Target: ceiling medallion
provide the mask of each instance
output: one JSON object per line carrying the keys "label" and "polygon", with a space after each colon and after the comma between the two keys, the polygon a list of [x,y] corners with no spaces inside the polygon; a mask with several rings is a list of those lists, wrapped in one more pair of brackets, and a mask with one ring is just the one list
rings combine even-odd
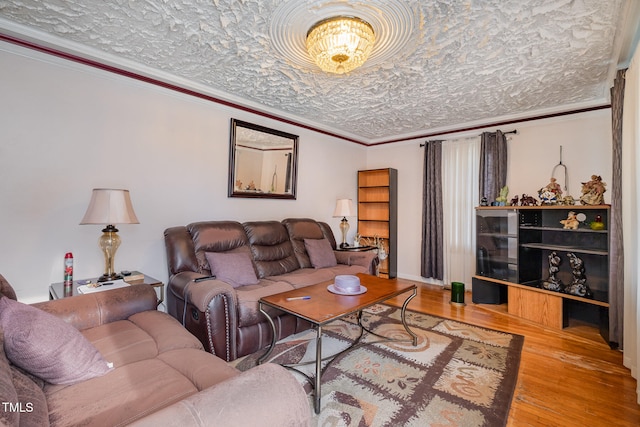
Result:
{"label": "ceiling medallion", "polygon": [[291,65],[310,72],[323,73],[307,49],[307,40],[316,26],[337,17],[357,17],[358,21],[367,23],[375,38],[369,55],[358,71],[381,65],[390,66],[398,59],[412,53],[417,47],[421,34],[422,16],[419,6],[407,4],[404,0],[369,0],[365,2],[358,0],[323,0],[310,2],[306,0],[290,0],[282,3],[276,8],[270,18],[269,34],[272,47]]}
{"label": "ceiling medallion", "polygon": [[306,46],[310,56],[323,71],[340,74],[346,73],[364,64],[372,50],[375,40],[374,30],[368,22],[356,17],[341,16],[325,19],[315,24],[307,33]]}

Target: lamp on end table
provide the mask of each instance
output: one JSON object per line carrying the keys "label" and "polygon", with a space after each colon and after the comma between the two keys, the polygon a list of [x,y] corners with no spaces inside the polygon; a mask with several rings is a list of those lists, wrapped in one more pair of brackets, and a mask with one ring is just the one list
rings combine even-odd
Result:
{"label": "lamp on end table", "polygon": [[132,207],[129,190],[117,189],[93,189],[91,200],[86,212],[80,224],[104,224],[107,226],[102,230],[103,234],[99,239],[99,245],[103,252],[105,260],[105,272],[97,281],[102,282],[112,280],[121,279],[122,277],[114,271],[114,263],[115,253],[120,245],[121,240],[117,233],[118,231],[114,224],[140,224]]}
{"label": "lamp on end table", "polygon": [[346,241],[347,233],[350,227],[346,218],[348,216],[354,216],[354,211],[353,204],[351,199],[338,199],[336,203],[336,207],[334,212],[333,217],[342,217],[340,225],[340,229],[342,233],[342,243],[340,244],[340,248],[344,248],[349,246]]}

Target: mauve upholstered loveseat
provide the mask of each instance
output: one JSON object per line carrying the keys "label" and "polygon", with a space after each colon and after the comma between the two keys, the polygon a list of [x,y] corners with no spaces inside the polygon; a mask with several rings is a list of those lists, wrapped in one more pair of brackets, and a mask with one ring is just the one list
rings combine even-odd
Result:
{"label": "mauve upholstered loveseat", "polygon": [[[331,280],[338,274],[374,273],[378,262],[375,252],[336,251],[336,241],[330,228],[326,223],[304,218],[291,218],[280,221],[260,221],[240,223],[235,221],[210,221],[169,228],[164,233],[169,273],[167,292],[167,311],[185,324],[186,328],[198,337],[208,351],[228,361],[260,350],[271,342],[271,327],[258,308],[258,300],[262,297]],[[291,315],[274,310],[269,312],[275,323],[279,339],[308,328],[310,324]]]}
{"label": "mauve upholstered loveseat", "polygon": [[305,392],[294,376],[283,367],[273,364],[265,364],[241,373],[221,359],[205,351],[199,341],[170,316],[156,310],[156,293],[149,285],[138,285],[41,303],[29,306],[15,301],[15,293],[5,280],[0,276],[0,391],[0,426],[120,426],[132,424],[142,426],[289,426],[308,425],[311,418],[309,402]]}

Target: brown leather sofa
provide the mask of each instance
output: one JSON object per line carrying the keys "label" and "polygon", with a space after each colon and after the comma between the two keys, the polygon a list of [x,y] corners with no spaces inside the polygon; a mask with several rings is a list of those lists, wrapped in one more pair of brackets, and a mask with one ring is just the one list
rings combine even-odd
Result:
{"label": "brown leather sofa", "polygon": [[[378,259],[374,252],[336,251],[336,241],[328,224],[305,218],[293,218],[280,221],[262,221],[241,223],[233,221],[210,221],[169,228],[164,233],[169,273],[166,299],[168,312],[182,322],[203,344],[207,350],[228,361],[253,353],[267,346],[271,341],[271,327],[258,308],[258,301],[261,297],[331,280],[338,274],[375,273]],[[241,286],[221,277],[205,279],[213,274],[208,260],[212,252],[220,254],[248,253],[251,263],[249,267],[256,276],[257,282]],[[274,310],[268,312],[273,317],[279,339],[308,328],[309,324],[291,315]],[[327,240],[335,260],[335,265],[315,268],[307,248],[308,243]]]}
{"label": "brown leather sofa", "polygon": [[[131,424],[143,426],[174,425],[186,426],[207,425],[244,426],[253,425],[288,426],[309,425],[311,417],[309,402],[304,390],[292,374],[279,365],[265,364],[242,373],[203,349],[201,343],[190,334],[172,317],[156,310],[156,293],[148,284],[128,287],[35,304],[31,306],[53,314],[76,327],[99,351],[106,360],[115,366],[104,375],[71,384],[51,384],[15,366],[6,358],[9,335],[10,324],[5,323],[6,330],[0,330],[4,343],[0,357],[0,425],[21,426],[119,426]],[[15,300],[15,292],[0,275],[0,295]]]}

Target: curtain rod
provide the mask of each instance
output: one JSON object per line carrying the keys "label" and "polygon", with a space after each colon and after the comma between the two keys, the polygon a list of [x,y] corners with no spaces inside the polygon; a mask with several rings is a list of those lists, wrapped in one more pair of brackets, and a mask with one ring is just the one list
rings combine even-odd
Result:
{"label": "curtain rod", "polygon": [[[517,129],[514,129],[514,130],[506,132],[503,132],[504,135],[512,134],[516,134],[518,133]],[[425,145],[426,144],[422,143],[421,142],[420,147],[424,147]],[[477,135],[480,136],[482,135]]]}

